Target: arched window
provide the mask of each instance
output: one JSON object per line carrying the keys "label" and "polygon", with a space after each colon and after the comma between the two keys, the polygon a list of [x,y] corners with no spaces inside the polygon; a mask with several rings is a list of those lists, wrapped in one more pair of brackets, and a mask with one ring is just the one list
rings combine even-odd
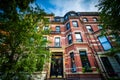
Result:
{"label": "arched window", "polygon": [[93,21],[96,22],[99,20],[97,18],[93,18]]}
{"label": "arched window", "polygon": [[83,18],[83,22],[88,22],[88,19],[87,18]]}

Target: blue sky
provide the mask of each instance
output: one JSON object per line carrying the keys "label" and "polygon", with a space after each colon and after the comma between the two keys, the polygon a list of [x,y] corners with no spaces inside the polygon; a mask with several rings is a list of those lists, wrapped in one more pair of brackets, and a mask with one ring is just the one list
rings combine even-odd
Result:
{"label": "blue sky", "polygon": [[44,12],[50,13],[54,13],[56,17],[57,16],[64,16],[66,12],[72,11],[81,12],[94,12],[98,11],[98,8],[95,7],[96,4],[98,4],[98,0],[36,0],[36,3],[40,6],[42,6],[40,7],[46,11]]}

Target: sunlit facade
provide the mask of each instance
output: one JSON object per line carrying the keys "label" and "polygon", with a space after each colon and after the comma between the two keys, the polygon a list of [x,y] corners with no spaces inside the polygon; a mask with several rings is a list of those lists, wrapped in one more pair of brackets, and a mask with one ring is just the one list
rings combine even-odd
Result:
{"label": "sunlit facade", "polygon": [[50,29],[50,31],[51,31],[49,36],[45,34],[45,38],[51,42],[47,45],[51,53],[51,62],[48,63],[47,73],[47,77],[48,79],[53,78],[61,78],[73,80],[77,80],[81,79],[86,80],[103,80],[103,77],[120,77],[120,54],[116,54],[114,57],[110,57],[105,55],[101,55],[101,54],[105,54],[107,51],[113,47],[114,40],[113,35],[107,35],[101,36],[101,33],[100,33],[102,29],[101,25],[99,23],[99,17],[98,12],[78,12],[70,11],[63,16],[61,17],[52,15],[52,14],[47,16],[50,22],[49,27],[44,29]]}

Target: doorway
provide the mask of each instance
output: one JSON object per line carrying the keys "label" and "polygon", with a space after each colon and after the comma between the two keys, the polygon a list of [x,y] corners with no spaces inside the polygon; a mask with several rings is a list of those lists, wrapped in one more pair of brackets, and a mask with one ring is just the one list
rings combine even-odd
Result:
{"label": "doorway", "polygon": [[63,78],[63,59],[62,55],[52,55],[51,62],[50,76],[52,78]]}

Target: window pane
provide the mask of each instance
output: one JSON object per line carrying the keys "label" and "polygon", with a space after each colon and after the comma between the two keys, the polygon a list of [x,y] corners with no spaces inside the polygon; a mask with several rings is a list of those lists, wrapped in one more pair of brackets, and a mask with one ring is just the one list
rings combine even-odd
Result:
{"label": "window pane", "polygon": [[56,26],[56,31],[59,32],[60,30],[60,26]]}
{"label": "window pane", "polygon": [[70,54],[71,62],[71,66],[72,70],[71,68],[72,72],[76,72],[76,67],[74,59],[74,53],[72,51]]}
{"label": "window pane", "polygon": [[56,38],[55,41],[56,42],[60,42],[60,38]]}
{"label": "window pane", "polygon": [[42,38],[45,40],[47,40],[47,37],[45,36]]}
{"label": "window pane", "polygon": [[72,23],[74,27],[78,27],[78,25],[77,21],[72,21]]}
{"label": "window pane", "polygon": [[68,38],[70,41],[72,39],[71,35],[69,35]]}
{"label": "window pane", "polygon": [[55,39],[55,46],[58,46],[56,47],[60,46],[60,39],[61,38],[57,37]]}
{"label": "window pane", "polygon": [[94,22],[97,22],[97,18],[93,18]]}
{"label": "window pane", "polygon": [[66,27],[67,30],[70,29],[70,24],[68,23],[67,22]]}
{"label": "window pane", "polygon": [[108,41],[106,40],[108,39],[104,36],[100,36],[99,39],[101,43]]}
{"label": "window pane", "polygon": [[105,42],[107,43],[103,43],[102,45],[105,50],[108,50],[112,48],[109,42]]}
{"label": "window pane", "polygon": [[75,33],[76,41],[78,42],[82,42],[82,38],[80,33]]}
{"label": "window pane", "polygon": [[48,30],[48,26],[46,26],[45,25],[44,30]]}
{"label": "window pane", "polygon": [[87,25],[86,27],[88,31],[89,32],[93,32],[93,30],[91,26]]}
{"label": "window pane", "polygon": [[86,55],[86,51],[80,51],[80,55],[86,56],[84,55]]}
{"label": "window pane", "polygon": [[104,49],[104,50],[108,50],[112,48],[111,44],[110,43],[105,36],[102,36],[98,37],[99,40]]}
{"label": "window pane", "polygon": [[111,64],[110,63],[107,57],[101,57],[101,59],[105,68],[107,72],[110,77],[114,76],[115,77],[116,76]]}
{"label": "window pane", "polygon": [[88,22],[87,18],[83,18],[83,22]]}
{"label": "window pane", "polygon": [[85,70],[85,72],[91,72],[92,71],[91,68],[89,61],[87,56],[86,51],[80,51],[79,54],[80,52],[81,62],[82,60],[82,65]]}
{"label": "window pane", "polygon": [[71,44],[72,43],[72,39],[71,35],[68,35],[68,44]]}
{"label": "window pane", "polygon": [[75,35],[77,39],[81,39],[81,37],[79,33],[76,33]]}
{"label": "window pane", "polygon": [[99,27],[97,28],[102,29],[102,26],[100,25],[97,26]]}

